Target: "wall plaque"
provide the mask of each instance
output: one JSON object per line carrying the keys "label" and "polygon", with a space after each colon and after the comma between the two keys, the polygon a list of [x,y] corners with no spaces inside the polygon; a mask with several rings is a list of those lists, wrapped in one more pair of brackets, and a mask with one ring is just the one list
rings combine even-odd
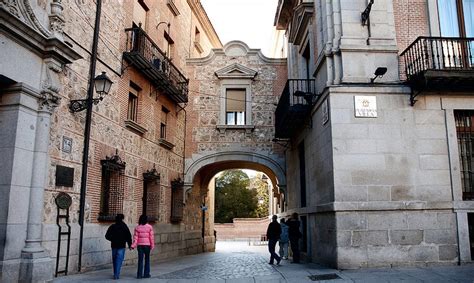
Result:
{"label": "wall plaque", "polygon": [[72,151],[72,139],[67,137],[63,137],[62,142],[62,151],[67,153],[71,153]]}
{"label": "wall plaque", "polygon": [[355,117],[376,118],[377,116],[376,96],[354,96]]}
{"label": "wall plaque", "polygon": [[73,187],[74,175],[74,168],[57,165],[56,168],[56,186]]}

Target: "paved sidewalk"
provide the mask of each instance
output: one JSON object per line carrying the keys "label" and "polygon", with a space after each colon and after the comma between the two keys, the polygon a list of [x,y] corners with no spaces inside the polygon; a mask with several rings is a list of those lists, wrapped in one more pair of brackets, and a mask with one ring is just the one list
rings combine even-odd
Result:
{"label": "paved sidewalk", "polygon": [[[168,282],[225,283],[268,282],[378,282],[465,282],[474,283],[474,265],[415,268],[392,268],[349,270],[341,271],[327,268],[314,264],[293,264],[283,259],[280,266],[267,264],[269,257],[266,246],[248,246],[247,242],[218,242],[216,253],[208,253],[183,257],[165,262],[154,263],[151,268],[152,278],[139,280],[145,282]],[[57,278],[53,282],[117,282],[112,279],[112,268],[109,269]],[[123,266],[120,282],[136,282],[136,266]]]}

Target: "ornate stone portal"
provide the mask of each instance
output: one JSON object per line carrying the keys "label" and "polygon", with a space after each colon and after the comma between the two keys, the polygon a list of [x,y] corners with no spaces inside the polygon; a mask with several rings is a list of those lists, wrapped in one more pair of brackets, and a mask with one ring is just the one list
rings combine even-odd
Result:
{"label": "ornate stone portal", "polygon": [[[0,218],[0,239],[6,239],[0,242],[0,282],[38,282],[51,280],[53,275],[53,265],[50,257],[41,245],[42,237],[43,196],[46,185],[50,134],[51,114],[60,102],[59,93],[61,89],[58,77],[64,65],[81,57],[62,40],[64,21],[62,14],[63,7],[60,0],[52,0],[49,10],[36,3],[26,0],[0,0],[0,34],[5,35],[2,40],[7,51],[15,50],[18,52],[1,52],[0,61],[10,68],[2,69],[2,99],[0,103],[0,119],[5,122],[0,125],[0,131],[9,134],[8,138],[0,138],[2,162],[6,170],[1,170],[0,179],[12,181],[2,186],[0,205],[9,211]],[[48,13],[47,17],[40,16]]]}

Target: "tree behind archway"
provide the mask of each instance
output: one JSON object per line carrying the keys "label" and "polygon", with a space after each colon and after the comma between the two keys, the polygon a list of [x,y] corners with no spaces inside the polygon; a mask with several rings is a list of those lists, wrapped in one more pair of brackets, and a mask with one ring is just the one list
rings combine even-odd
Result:
{"label": "tree behind archway", "polygon": [[250,181],[248,176],[241,170],[225,170],[222,175],[216,178],[215,203],[215,223],[231,223],[234,218],[252,218],[257,216],[256,212],[258,204],[257,191],[248,189]]}

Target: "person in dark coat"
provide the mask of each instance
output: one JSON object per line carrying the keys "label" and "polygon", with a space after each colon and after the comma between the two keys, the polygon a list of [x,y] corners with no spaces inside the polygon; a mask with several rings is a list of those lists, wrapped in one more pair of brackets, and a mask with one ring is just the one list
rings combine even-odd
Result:
{"label": "person in dark coat", "polygon": [[111,225],[108,229],[106,233],[105,238],[111,242],[112,253],[113,267],[114,279],[119,279],[121,267],[125,256],[125,252],[126,244],[128,244],[128,247],[131,248],[132,242],[131,234],[129,229],[127,225],[123,222],[124,216],[123,214],[117,214],[115,218],[115,223]]}
{"label": "person in dark coat", "polygon": [[277,216],[273,214],[272,221],[267,228],[267,232],[266,234],[268,241],[268,247],[270,254],[270,259],[269,264],[274,264],[274,260],[276,260],[278,265],[280,264],[281,258],[276,254],[275,249],[276,244],[280,237],[281,231],[281,227],[279,223],[277,221]]}
{"label": "person in dark coat", "polygon": [[293,259],[292,263],[298,263],[300,262],[300,258],[299,241],[302,236],[301,232],[300,231],[300,223],[297,212],[293,213],[291,217],[286,223],[288,225],[289,229],[289,236],[290,244],[293,255]]}

